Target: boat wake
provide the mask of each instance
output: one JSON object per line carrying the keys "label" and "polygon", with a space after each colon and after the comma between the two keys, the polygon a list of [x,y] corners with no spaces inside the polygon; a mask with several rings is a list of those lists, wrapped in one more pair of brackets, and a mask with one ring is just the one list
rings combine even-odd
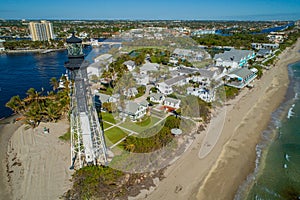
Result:
{"label": "boat wake", "polygon": [[287,154],[285,154],[285,158],[289,163],[290,159],[289,161],[290,156]]}
{"label": "boat wake", "polygon": [[295,104],[293,104],[289,109],[287,116],[288,120],[289,119],[294,116],[293,107],[294,109]]}

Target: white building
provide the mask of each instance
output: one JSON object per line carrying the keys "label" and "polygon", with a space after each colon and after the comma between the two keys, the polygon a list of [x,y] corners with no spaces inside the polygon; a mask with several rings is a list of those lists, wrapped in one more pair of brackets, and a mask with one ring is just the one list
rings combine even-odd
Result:
{"label": "white building", "polygon": [[254,68],[250,70],[246,68],[241,68],[233,71],[228,74],[227,77],[226,85],[241,89],[242,88],[243,88],[252,82],[257,76],[257,70]]}
{"label": "white building", "polygon": [[167,85],[165,82],[160,82],[162,83],[158,83],[157,87],[160,92],[166,95],[168,95],[172,93],[173,93],[173,91],[172,86]]}
{"label": "white building", "polygon": [[127,68],[130,72],[134,70],[136,66],[135,62],[131,60],[130,60],[128,61],[127,61],[123,63]]}
{"label": "white building", "polygon": [[191,35],[194,36],[206,35],[211,34],[216,34],[216,33],[215,29],[210,29],[212,30],[207,29],[205,30],[199,29],[201,30],[195,30],[194,33],[193,31]]}
{"label": "white building", "polygon": [[188,87],[187,90],[187,95],[191,95],[196,96],[207,102],[211,102],[213,99],[213,94],[210,93],[210,91],[204,88],[198,88]]}
{"label": "white building", "polygon": [[262,43],[251,43],[252,48],[257,50],[262,49],[270,49],[272,50],[277,49],[279,48],[279,44]]}
{"label": "white building", "polygon": [[201,51],[196,51],[189,49],[184,49],[176,48],[173,52],[172,57],[174,57],[178,59],[180,58],[181,59],[185,59],[191,61],[201,61],[203,59],[204,55]]}
{"label": "white building", "polygon": [[1,39],[0,40],[0,52],[2,51],[6,51],[5,50],[3,43],[6,41]]}
{"label": "white building", "polygon": [[248,50],[240,50],[232,49],[229,51],[225,51],[224,53],[216,54],[214,58],[215,62],[216,62],[216,66],[230,67],[233,69],[241,67],[247,64],[248,60],[255,58],[255,54],[254,51]]}
{"label": "white building", "polygon": [[149,75],[145,74],[135,74],[134,77],[137,85],[143,85],[145,86],[149,83],[150,79]]}
{"label": "white building", "polygon": [[129,116],[132,121],[135,121],[142,118],[146,115],[148,106],[148,102],[146,101],[139,103],[138,103],[131,101],[127,101],[125,104],[125,108],[124,110],[120,108],[121,113],[121,117],[125,117]]}
{"label": "white building", "polygon": [[102,61],[103,62],[107,62],[109,64],[113,62],[113,56],[110,54],[103,54],[99,56],[94,59],[94,62],[98,62]]}
{"label": "white building", "polygon": [[107,67],[107,63],[103,62],[96,62],[98,63],[94,63],[90,64],[87,68],[87,73],[89,78],[90,77],[93,75],[97,76],[98,78],[102,72],[102,70],[106,68]]}
{"label": "white building", "polygon": [[160,92],[166,95],[168,95],[172,93],[173,91],[172,87],[175,86],[182,86],[188,83],[189,78],[188,78],[185,76],[176,76],[176,77],[166,80],[163,82],[157,84],[157,87]]}
{"label": "white building", "polygon": [[167,97],[164,101],[163,104],[166,110],[167,109],[172,110],[172,109],[176,109],[180,108],[180,106],[181,100]]}
{"label": "white building", "polygon": [[129,88],[126,90],[125,88],[124,95],[129,98],[134,97],[138,94],[138,91],[136,87],[131,87],[133,88]]}
{"label": "white building", "polygon": [[152,93],[148,96],[150,96],[150,101],[156,103],[161,103],[159,104],[163,103],[164,99],[165,101],[165,97],[164,94],[160,93]]}
{"label": "white building", "polygon": [[140,73],[143,74],[147,74],[149,72],[154,71],[158,71],[159,69],[159,64],[155,63],[152,63],[148,62],[144,64],[140,67]]}
{"label": "white building", "polygon": [[43,20],[40,22],[30,22],[29,24],[29,28],[32,40],[33,41],[49,41],[52,39],[54,39],[54,33],[52,23],[51,23],[48,21]]}

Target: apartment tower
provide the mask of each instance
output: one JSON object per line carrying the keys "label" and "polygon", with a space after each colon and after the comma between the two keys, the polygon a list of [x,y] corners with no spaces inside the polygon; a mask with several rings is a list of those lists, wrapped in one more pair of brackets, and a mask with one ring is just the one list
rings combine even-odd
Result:
{"label": "apartment tower", "polygon": [[40,22],[30,22],[29,25],[29,29],[31,34],[32,40],[33,41],[49,41],[50,39],[54,39],[54,36],[52,23],[51,23],[48,21],[43,20]]}

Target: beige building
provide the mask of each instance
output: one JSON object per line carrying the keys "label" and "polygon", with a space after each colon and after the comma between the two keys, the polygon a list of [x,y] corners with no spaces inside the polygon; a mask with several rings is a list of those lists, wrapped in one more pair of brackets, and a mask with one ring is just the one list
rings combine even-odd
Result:
{"label": "beige building", "polygon": [[30,22],[29,24],[29,28],[31,35],[32,41],[49,41],[50,39],[54,39],[54,36],[52,23],[51,23],[48,21],[43,20],[40,22]]}

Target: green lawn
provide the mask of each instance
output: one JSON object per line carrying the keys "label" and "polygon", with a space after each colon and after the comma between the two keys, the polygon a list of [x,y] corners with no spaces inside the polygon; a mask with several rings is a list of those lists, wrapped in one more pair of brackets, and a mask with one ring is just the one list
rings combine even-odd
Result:
{"label": "green lawn", "polygon": [[106,112],[101,112],[103,122],[104,121],[105,123],[105,121],[115,124],[117,123],[115,119],[114,118],[113,114]]}
{"label": "green lawn", "polygon": [[104,131],[104,133],[106,137],[106,141],[110,143],[114,144],[120,140],[128,135],[128,133],[126,131],[122,130],[121,129],[117,127],[114,127],[106,131]]}
{"label": "green lawn", "polygon": [[103,126],[104,130],[112,126],[113,125],[106,123],[108,122],[103,122]]}
{"label": "green lawn", "polygon": [[141,122],[130,122],[132,121],[125,122],[119,125],[122,127],[126,128],[135,132],[140,133],[152,127],[153,127],[154,124],[160,120],[159,118],[152,116],[149,117]]}

